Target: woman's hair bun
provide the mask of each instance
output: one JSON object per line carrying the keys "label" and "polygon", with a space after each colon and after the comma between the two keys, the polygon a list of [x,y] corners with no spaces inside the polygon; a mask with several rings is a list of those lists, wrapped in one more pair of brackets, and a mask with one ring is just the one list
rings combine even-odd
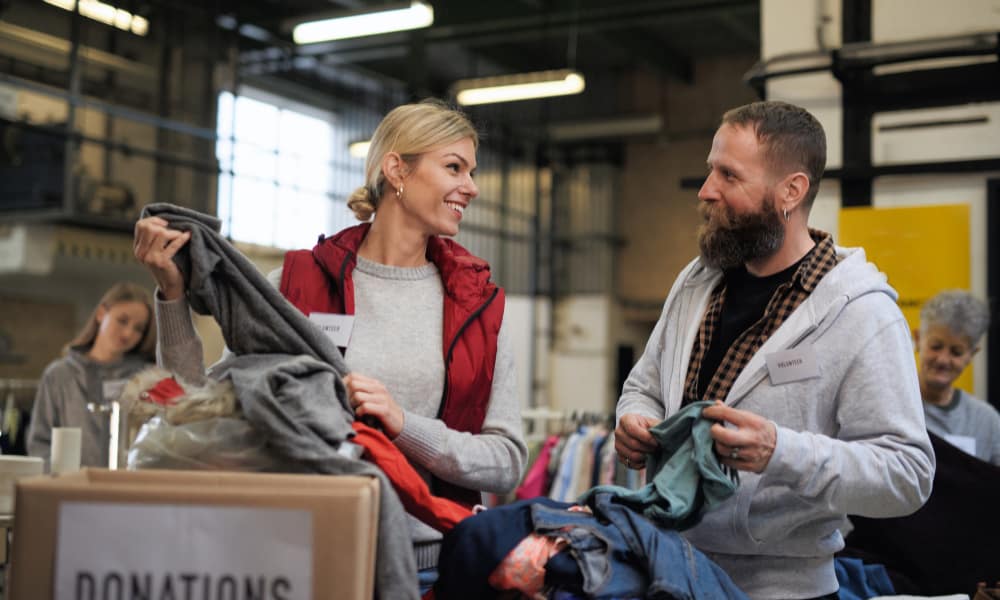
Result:
{"label": "woman's hair bun", "polygon": [[363,186],[356,189],[349,197],[347,203],[348,208],[353,212],[358,220],[364,222],[369,220],[375,211],[375,205],[370,190],[367,186]]}

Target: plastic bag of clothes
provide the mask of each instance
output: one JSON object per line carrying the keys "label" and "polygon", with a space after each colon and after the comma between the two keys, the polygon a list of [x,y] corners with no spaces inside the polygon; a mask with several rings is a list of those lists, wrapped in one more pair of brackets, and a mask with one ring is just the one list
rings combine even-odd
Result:
{"label": "plastic bag of clothes", "polygon": [[127,384],[122,396],[128,407],[128,439],[132,440],[127,453],[127,469],[165,468],[170,469],[258,471],[287,470],[267,451],[265,439],[243,418],[230,381],[212,382],[202,386],[191,386],[179,380],[163,369],[152,368],[139,373]]}

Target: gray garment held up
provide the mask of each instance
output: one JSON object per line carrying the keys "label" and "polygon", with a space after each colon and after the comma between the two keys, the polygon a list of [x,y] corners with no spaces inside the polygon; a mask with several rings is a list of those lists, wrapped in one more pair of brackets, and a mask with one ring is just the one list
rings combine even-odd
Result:
{"label": "gray garment held up", "polygon": [[263,434],[277,455],[309,471],[326,474],[367,475],[379,478],[381,493],[376,561],[376,594],[380,599],[418,598],[416,567],[411,545],[398,540],[408,532],[406,514],[389,481],[376,466],[337,454],[338,444],[352,435],[352,415],[341,376],[348,372],[342,356],[332,342],[273,287],[253,264],[218,233],[221,224],[216,218],[185,208],[159,202],[145,207],[141,217],[157,216],[166,220],[171,228],[191,232],[191,239],[174,258],[185,279],[189,303],[199,314],[211,314],[219,324],[227,346],[235,355],[213,368],[212,378],[231,378],[247,420]]}

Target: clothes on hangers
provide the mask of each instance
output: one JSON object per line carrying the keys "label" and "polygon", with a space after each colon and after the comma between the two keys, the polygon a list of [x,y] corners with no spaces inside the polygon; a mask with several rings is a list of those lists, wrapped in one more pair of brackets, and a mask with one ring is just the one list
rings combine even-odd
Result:
{"label": "clothes on hangers", "polygon": [[613,416],[575,411],[571,414],[553,413],[546,415],[559,423],[560,433],[550,434],[543,442],[534,460],[530,461],[525,477],[515,493],[517,500],[544,496],[561,501],[573,501],[589,489],[601,485],[615,485],[635,489],[641,487],[645,472],[628,469],[618,461],[614,448]]}

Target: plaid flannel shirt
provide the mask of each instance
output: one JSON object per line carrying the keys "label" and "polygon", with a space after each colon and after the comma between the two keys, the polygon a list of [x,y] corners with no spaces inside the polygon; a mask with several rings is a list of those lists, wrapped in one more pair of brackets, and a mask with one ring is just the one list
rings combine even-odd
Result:
{"label": "plaid flannel shirt", "polygon": [[726,352],[706,390],[703,398],[698,398],[697,391],[701,364],[719,321],[725,300],[726,285],[724,280],[714,289],[693,346],[685,383],[683,405],[700,400],[724,400],[741,371],[759,349],[797,307],[809,296],[823,276],[837,264],[837,258],[831,234],[810,228],[810,235],[817,246],[799,266],[790,281],[782,284],[775,290],[761,318],[741,334]]}

